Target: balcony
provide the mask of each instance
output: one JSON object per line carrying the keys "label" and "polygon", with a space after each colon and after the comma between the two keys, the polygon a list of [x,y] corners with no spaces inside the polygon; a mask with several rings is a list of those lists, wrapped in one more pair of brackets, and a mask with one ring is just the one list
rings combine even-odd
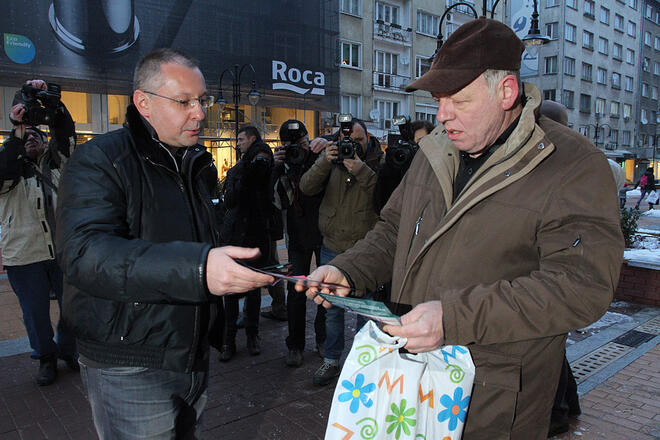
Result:
{"label": "balcony", "polygon": [[374,89],[381,88],[379,89],[395,90],[399,91],[404,89],[405,85],[410,81],[410,78],[403,76],[392,74],[374,71],[373,74],[373,83]]}
{"label": "balcony", "polygon": [[403,29],[400,25],[382,22],[381,20],[377,20],[374,24],[374,36],[385,40],[407,44],[411,44],[412,28]]}

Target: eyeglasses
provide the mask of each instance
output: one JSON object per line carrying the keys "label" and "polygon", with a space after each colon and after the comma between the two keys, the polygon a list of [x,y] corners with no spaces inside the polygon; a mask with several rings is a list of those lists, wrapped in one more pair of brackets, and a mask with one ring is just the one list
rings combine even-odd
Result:
{"label": "eyeglasses", "polygon": [[213,96],[204,96],[196,98],[187,99],[183,99],[173,98],[145,90],[144,93],[150,94],[156,96],[176,102],[187,108],[191,110],[195,108],[199,104],[205,111],[214,105],[215,100]]}

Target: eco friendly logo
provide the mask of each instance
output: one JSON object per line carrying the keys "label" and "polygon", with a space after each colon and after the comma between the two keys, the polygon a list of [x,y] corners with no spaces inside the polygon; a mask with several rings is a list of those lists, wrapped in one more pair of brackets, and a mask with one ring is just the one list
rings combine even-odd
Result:
{"label": "eco friendly logo", "polygon": [[30,62],[34,59],[36,52],[35,46],[30,39],[24,36],[16,34],[4,33],[4,49],[7,56],[14,62],[20,64],[25,64]]}

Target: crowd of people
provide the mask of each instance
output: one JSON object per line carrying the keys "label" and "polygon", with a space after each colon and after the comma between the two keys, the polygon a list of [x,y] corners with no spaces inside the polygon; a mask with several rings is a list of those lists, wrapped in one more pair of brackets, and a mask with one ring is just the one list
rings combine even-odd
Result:
{"label": "crowd of people", "polygon": [[[39,360],[38,385],[48,385],[56,379],[58,356],[71,368],[81,370],[98,435],[103,439],[143,438],[196,438],[206,400],[211,347],[218,349],[220,361],[229,362],[235,356],[238,328],[245,328],[248,354],[260,355],[259,316],[288,321],[286,366],[299,368],[304,362],[307,298],[317,303],[314,330],[320,364],[310,381],[323,387],[339,375],[344,344],[345,313],[300,283],[284,287],[271,276],[253,269],[279,266],[276,242],[284,237],[292,273],[305,276],[315,262],[310,280],[347,286],[323,292],[384,300],[401,319],[401,326],[385,325],[384,332],[407,339],[405,349],[416,354],[448,344],[468,346],[477,371],[463,438],[542,439],[548,435],[554,400],[575,412],[574,397],[561,391],[567,364],[564,354],[567,333],[596,321],[608,307],[618,278],[623,248],[615,186],[606,157],[585,138],[542,111],[539,88],[519,81],[522,41],[503,23],[481,17],[458,28],[442,46],[429,70],[406,89],[429,91],[438,104],[438,128],[422,120],[411,123],[403,161],[385,153],[360,119],[347,118],[336,133],[311,140],[304,122],[292,119],[280,126],[280,146],[270,149],[255,126],[241,127],[237,141],[238,159],[219,189],[217,165],[198,139],[212,101],[199,65],[188,55],[175,49],[158,49],[145,56],[134,69],[134,88],[124,127],[75,147],[75,125],[61,101],[47,122],[52,140],[25,119],[26,105],[18,99],[9,114],[16,127],[0,150],[2,251],[10,282],[19,299],[34,356]],[[63,311],[55,341],[48,314],[50,292],[55,294]],[[261,288],[270,287],[272,309],[261,311]],[[46,83],[37,79],[26,84],[46,91]],[[245,298],[242,317],[238,299]]]}

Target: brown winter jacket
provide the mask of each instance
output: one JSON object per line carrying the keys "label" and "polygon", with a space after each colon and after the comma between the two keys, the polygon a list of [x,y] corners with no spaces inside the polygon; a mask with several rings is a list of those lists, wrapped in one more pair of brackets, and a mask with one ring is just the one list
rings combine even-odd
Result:
{"label": "brown winter jacket", "polygon": [[487,439],[545,440],[568,331],[594,323],[606,310],[616,287],[623,254],[623,243],[614,181],[605,156],[581,135],[545,117],[537,117],[540,95],[536,86],[525,85],[527,100],[519,124],[505,143],[480,168],[456,199],[452,201],[452,184],[459,165],[458,151],[439,127],[421,142],[421,147],[403,181],[384,208],[377,226],[351,249],[330,262],[348,274],[359,291],[371,290],[392,279],[392,301],[413,305],[433,300],[442,300],[445,344],[467,345],[476,366],[475,382],[465,427],[464,440]]}
{"label": "brown winter jacket", "polygon": [[362,163],[353,176],[343,167],[332,164],[325,159],[325,150],[321,153],[312,167],[300,178],[300,190],[311,197],[325,190],[324,196],[319,209],[319,229],[323,237],[323,246],[335,252],[340,253],[351,247],[368,232],[372,229],[378,218],[373,204],[373,193],[376,181],[376,171],[382,153],[375,139],[370,138],[370,143]]}

